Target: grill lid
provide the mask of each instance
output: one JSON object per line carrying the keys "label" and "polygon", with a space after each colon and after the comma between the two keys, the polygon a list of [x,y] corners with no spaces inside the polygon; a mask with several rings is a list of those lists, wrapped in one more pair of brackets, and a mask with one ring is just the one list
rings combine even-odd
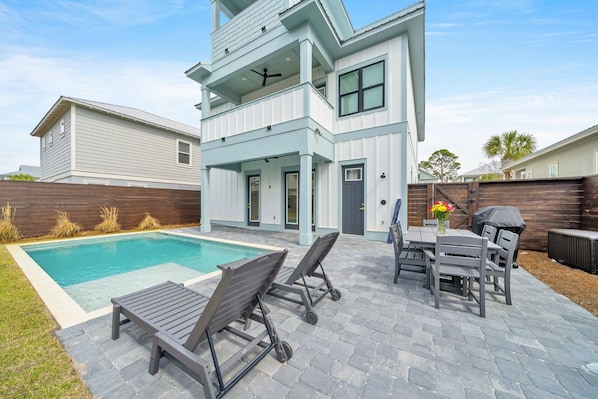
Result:
{"label": "grill lid", "polygon": [[477,234],[481,234],[483,227],[487,224],[499,228],[518,228],[522,231],[525,229],[526,225],[518,209],[518,208],[510,206],[489,206],[481,209],[475,212],[472,219],[472,231]]}

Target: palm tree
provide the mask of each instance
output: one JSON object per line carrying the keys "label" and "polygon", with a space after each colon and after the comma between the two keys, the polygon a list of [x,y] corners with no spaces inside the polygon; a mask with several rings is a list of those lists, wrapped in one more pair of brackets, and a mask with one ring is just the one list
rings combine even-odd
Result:
{"label": "palm tree", "polygon": [[[490,137],[483,147],[484,153],[490,158],[497,156],[500,157],[501,168],[510,162],[514,161],[535,151],[536,147],[536,138],[531,134],[523,133],[519,133],[515,130],[511,131],[505,132],[500,135],[494,135]],[[503,170],[506,179],[511,179],[511,170]]]}

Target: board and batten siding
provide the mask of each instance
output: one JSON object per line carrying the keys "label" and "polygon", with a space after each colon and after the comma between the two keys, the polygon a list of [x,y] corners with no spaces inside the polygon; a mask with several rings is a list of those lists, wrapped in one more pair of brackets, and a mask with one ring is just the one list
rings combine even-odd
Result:
{"label": "board and batten siding", "polygon": [[403,65],[402,52],[402,36],[390,40],[338,60],[335,62],[336,76],[330,82],[329,102],[338,105],[338,75],[372,64],[381,60],[385,60],[385,108],[364,112],[350,116],[339,118],[337,108],[334,132],[339,133],[366,129],[373,127],[406,121],[405,102],[402,94],[405,89],[402,83],[401,69]]}
{"label": "board and batten siding", "polygon": [[[44,139],[40,138],[40,181],[53,181],[54,177],[66,173],[70,170],[71,162],[71,112],[70,110],[60,117],[54,125],[43,135]],[[48,144],[49,133],[52,132],[52,144]],[[61,124],[64,120],[64,133],[61,133]],[[45,149],[42,145],[43,140],[45,140]]]}
{"label": "board and batten siding", "polygon": [[[126,178],[166,180],[176,182],[184,181],[190,184],[200,182],[200,156],[199,139],[164,131],[160,129],[83,108],[77,107],[76,116],[77,120],[76,143],[76,172],[98,173],[113,176],[121,176]],[[192,157],[191,166],[183,165],[177,165],[177,139],[191,143]]]}
{"label": "board and batten siding", "polygon": [[[396,200],[401,197],[401,188],[404,183],[401,178],[403,171],[402,152],[404,132],[393,132],[392,134],[380,135],[374,137],[358,139],[337,143],[335,151],[337,155],[337,162],[346,165],[363,162],[365,167],[366,189],[365,203],[366,215],[366,230],[372,232],[387,232],[391,221]],[[338,206],[341,206],[340,189],[342,182],[338,179],[342,179],[339,166],[332,177],[336,180],[330,184],[340,188],[333,194],[328,204],[325,203],[321,206],[328,207],[328,213],[338,212]],[[386,178],[380,178],[383,172]],[[382,204],[383,199],[386,203]]]}

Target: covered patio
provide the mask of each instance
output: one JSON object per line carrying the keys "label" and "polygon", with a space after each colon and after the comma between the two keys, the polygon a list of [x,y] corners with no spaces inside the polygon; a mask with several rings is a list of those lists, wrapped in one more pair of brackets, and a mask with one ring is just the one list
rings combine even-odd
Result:
{"label": "covered patio", "polygon": [[[487,296],[486,319],[466,309],[441,304],[440,311],[433,307],[433,298],[420,282],[403,279],[393,285],[394,262],[392,246],[383,242],[354,239],[341,236],[327,257],[324,266],[335,286],[343,293],[339,302],[325,299],[316,306],[320,321],[315,325],[305,323],[300,306],[267,296],[273,319],[282,338],[292,346],[294,354],[287,364],[281,364],[272,356],[267,356],[227,394],[225,398],[414,398],[595,398],[598,391],[598,318],[551,289],[521,268],[514,269],[512,276],[513,306],[506,306],[502,297]],[[152,377],[147,371],[151,346],[151,338],[135,325],[124,327],[118,340],[111,340],[111,315],[106,315],[56,332],[92,393],[99,398],[182,398],[203,397],[202,387],[175,365],[163,359],[159,373]],[[285,265],[296,265],[309,247],[298,245],[297,234],[213,226],[210,233],[200,233],[198,228],[180,229],[187,233],[276,246],[290,250]],[[194,288],[209,295],[217,280],[195,284]]]}

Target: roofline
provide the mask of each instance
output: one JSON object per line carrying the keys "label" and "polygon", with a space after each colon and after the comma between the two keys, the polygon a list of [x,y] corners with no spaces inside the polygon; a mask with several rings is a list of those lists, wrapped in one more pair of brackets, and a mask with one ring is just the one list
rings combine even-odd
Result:
{"label": "roofline", "polygon": [[[115,116],[138,123],[158,128],[160,129],[194,138],[199,138],[200,136],[199,129],[186,124],[156,115],[161,118],[169,120],[173,122],[182,124],[198,130],[198,135],[194,134],[150,121],[145,119],[133,117],[133,116],[118,112],[92,104],[86,100],[63,96],[60,96],[59,98],[30,133],[31,136],[40,137],[45,133],[47,126],[53,123],[55,117],[51,114],[55,111],[64,103],[69,103],[97,111],[100,111],[110,115]],[[41,133],[42,127],[44,131]],[[116,105],[114,104],[106,104],[109,105]],[[141,110],[138,111],[147,112]]]}
{"label": "roofline", "polygon": [[544,148],[533,153],[511,162],[503,166],[503,170],[506,169],[511,169],[516,166],[520,164],[524,163],[533,159],[557,150],[574,143],[594,134],[598,133],[598,124],[566,138]]}

